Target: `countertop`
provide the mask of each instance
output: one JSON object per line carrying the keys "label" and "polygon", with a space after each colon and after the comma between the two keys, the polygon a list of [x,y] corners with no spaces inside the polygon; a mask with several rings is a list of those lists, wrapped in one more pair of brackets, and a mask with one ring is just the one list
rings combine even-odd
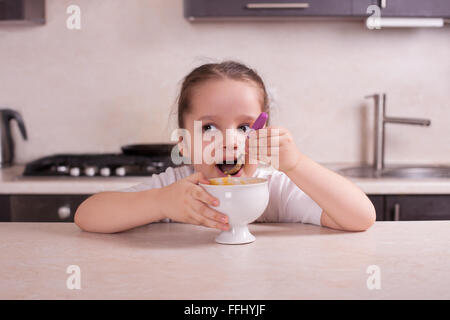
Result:
{"label": "countertop", "polygon": [[[214,242],[219,230],[179,223],[154,223],[117,234],[100,234],[83,232],[74,223],[0,223],[0,299],[233,299],[450,299],[450,221],[423,221],[419,222],[377,222],[366,232],[344,232],[301,223],[283,224],[253,223],[248,227],[256,237],[256,242],[244,245],[221,245]],[[79,267],[81,288],[68,290],[66,281],[75,274],[65,272],[71,264]],[[379,289],[368,284],[368,280],[378,276]],[[377,270],[378,274],[370,274],[366,271]]]}
{"label": "countertop", "polygon": [[[111,191],[123,189],[148,180],[151,177],[75,177],[26,177],[22,176],[25,165],[15,165],[11,167],[0,169],[0,194],[92,194],[104,191]],[[375,195],[378,194],[450,194],[450,179],[417,179],[383,178],[378,179],[368,178],[349,178],[367,194]],[[328,168],[335,171],[339,168],[343,168],[352,165],[340,164],[323,164]]]}

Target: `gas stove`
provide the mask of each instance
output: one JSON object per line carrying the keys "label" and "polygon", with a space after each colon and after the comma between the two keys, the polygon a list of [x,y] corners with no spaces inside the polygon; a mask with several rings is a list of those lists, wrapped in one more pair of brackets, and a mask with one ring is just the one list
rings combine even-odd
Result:
{"label": "gas stove", "polygon": [[160,173],[164,171],[169,167],[175,167],[169,156],[153,156],[118,154],[59,154],[43,157],[26,164],[23,176],[54,176],[77,177],[114,177],[137,176],[147,176]]}

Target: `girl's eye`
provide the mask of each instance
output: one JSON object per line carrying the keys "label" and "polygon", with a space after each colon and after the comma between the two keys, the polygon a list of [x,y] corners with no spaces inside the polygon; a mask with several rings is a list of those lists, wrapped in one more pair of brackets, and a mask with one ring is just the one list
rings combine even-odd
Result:
{"label": "girl's eye", "polygon": [[243,125],[238,128],[244,132],[248,132],[250,130],[250,126],[248,125]]}
{"label": "girl's eye", "polygon": [[205,125],[202,127],[203,131],[216,130],[218,129],[212,124],[208,124],[206,125]]}

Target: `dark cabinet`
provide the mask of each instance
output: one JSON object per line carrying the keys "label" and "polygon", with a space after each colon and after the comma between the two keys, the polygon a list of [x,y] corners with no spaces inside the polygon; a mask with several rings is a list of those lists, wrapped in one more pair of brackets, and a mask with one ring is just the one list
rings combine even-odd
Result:
{"label": "dark cabinet", "polygon": [[14,222],[74,222],[74,214],[81,203],[91,195],[9,195],[9,221]]}
{"label": "dark cabinet", "polygon": [[405,195],[397,196],[391,195],[393,196],[385,196],[385,220],[394,221],[425,220],[450,220],[450,195]]}
{"label": "dark cabinet", "polygon": [[16,24],[45,24],[45,0],[0,0],[0,23],[5,24],[9,24],[13,23]]}
{"label": "dark cabinet", "polygon": [[342,0],[338,1],[320,0],[301,1],[295,0],[290,1],[264,0],[257,1],[245,0],[184,0],[184,16],[191,20],[205,18],[250,17],[283,17],[306,16],[352,16],[352,6],[353,0]]}
{"label": "dark cabinet", "polygon": [[[0,222],[73,222],[75,213],[79,205],[86,199],[91,196],[90,194],[80,195],[30,195],[0,195]],[[367,195],[376,208],[376,221],[404,221],[427,220],[450,220],[450,195]]]}
{"label": "dark cabinet", "polygon": [[442,17],[440,18],[450,17],[450,0],[384,0],[384,7],[382,7],[382,0],[364,0],[359,2],[359,11],[363,7],[367,8],[368,5],[376,5],[380,7],[380,11],[381,17]]}
{"label": "dark cabinet", "polygon": [[438,17],[443,18],[450,17],[450,1],[446,0],[343,0],[336,1],[322,0],[306,0],[304,1],[294,0],[184,0],[184,17],[191,20],[234,18],[278,18],[301,17],[322,17],[365,18],[373,13],[367,14],[367,8],[371,5],[377,5],[380,9],[381,16],[390,17]]}
{"label": "dark cabinet", "polygon": [[10,212],[9,199],[9,195],[0,195],[0,222],[5,222],[10,221]]}
{"label": "dark cabinet", "polygon": [[376,210],[377,217],[377,221],[405,221],[428,220],[450,220],[450,195],[368,195]]}
{"label": "dark cabinet", "polygon": [[0,0],[0,20],[14,20],[23,19],[24,17],[24,8],[23,3],[22,1],[12,0]]}
{"label": "dark cabinet", "polygon": [[368,195],[369,198],[373,204],[375,208],[376,212],[376,221],[383,221],[385,220],[384,209],[384,196],[380,195]]}

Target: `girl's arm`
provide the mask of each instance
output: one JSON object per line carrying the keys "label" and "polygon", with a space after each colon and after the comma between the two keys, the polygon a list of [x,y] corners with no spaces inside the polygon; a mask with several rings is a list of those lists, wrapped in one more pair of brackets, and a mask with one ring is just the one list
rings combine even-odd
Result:
{"label": "girl's arm", "polygon": [[[250,138],[246,145],[246,149],[250,156],[255,154],[257,159],[265,161],[269,160],[279,170],[283,172],[302,190],[322,208],[321,224],[331,228],[352,231],[363,231],[367,229],[375,222],[376,216],[373,204],[359,188],[349,180],[309,159],[298,150],[291,135],[287,129],[280,127],[268,127],[265,131],[259,130],[250,134]],[[260,146],[269,146],[264,156],[261,152]]]}
{"label": "girl's arm", "polygon": [[75,214],[75,223],[84,231],[104,233],[111,233],[123,231],[153,222],[168,218],[174,221],[187,223],[225,230],[229,228],[227,216],[209,207],[208,205],[215,206],[219,205],[218,199],[208,194],[198,183],[209,183],[201,173],[196,173],[192,175],[161,188],[156,188],[138,192],[100,192],[86,199],[78,208]]}
{"label": "girl's arm", "polygon": [[82,230],[91,232],[110,233],[118,232],[133,228],[142,225],[158,221],[164,218],[158,205],[157,197],[158,189],[152,189],[139,192],[101,192],[93,195],[87,199],[80,205],[75,213],[74,221]]}
{"label": "girl's arm", "polygon": [[303,154],[299,154],[298,161],[296,165],[284,173],[294,182],[294,183],[314,200],[323,210],[321,218],[321,224],[331,228],[352,231],[363,231],[367,229],[375,222],[376,216],[375,210],[373,204],[361,190],[349,180],[311,160]]}

